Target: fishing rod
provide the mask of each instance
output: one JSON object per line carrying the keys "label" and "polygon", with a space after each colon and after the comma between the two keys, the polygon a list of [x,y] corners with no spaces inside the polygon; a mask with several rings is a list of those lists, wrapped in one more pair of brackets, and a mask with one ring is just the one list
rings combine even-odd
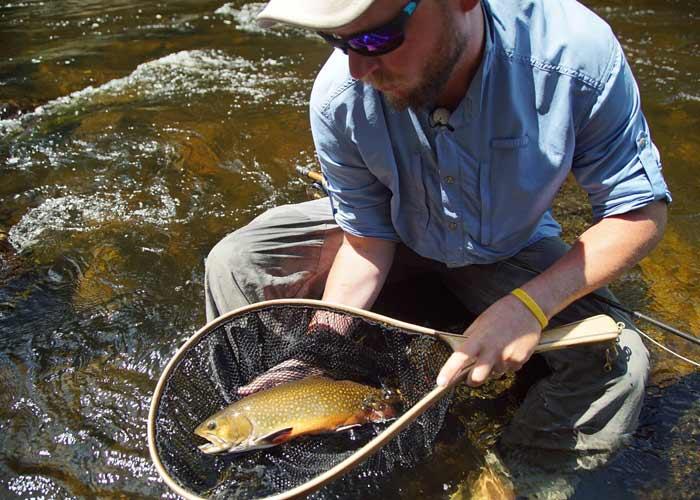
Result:
{"label": "fishing rod", "polygon": [[326,182],[322,174],[308,166],[303,166],[297,165],[295,168],[298,173],[309,178],[313,180],[312,187],[328,195]]}
{"label": "fishing rod", "polygon": [[648,322],[678,336],[688,341],[697,345],[700,345],[700,339],[688,333],[682,331],[674,327],[664,323],[656,319],[637,311],[634,311],[624,306],[617,301],[611,300],[596,293],[590,294],[596,299],[608,305],[640,319]]}

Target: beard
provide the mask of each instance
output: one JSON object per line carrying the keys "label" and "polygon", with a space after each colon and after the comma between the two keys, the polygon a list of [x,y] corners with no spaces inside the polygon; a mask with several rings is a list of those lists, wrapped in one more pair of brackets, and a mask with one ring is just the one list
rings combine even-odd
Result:
{"label": "beard", "polygon": [[[433,55],[424,65],[420,72],[421,76],[420,80],[402,95],[388,91],[383,93],[386,100],[393,108],[400,112],[408,108],[417,109],[431,109],[443,91],[456,65],[466,49],[468,41],[467,37],[457,29],[453,20],[450,16],[445,16],[446,26],[436,44],[436,49]],[[392,78],[376,75],[372,82],[380,87],[382,82],[390,82]]]}

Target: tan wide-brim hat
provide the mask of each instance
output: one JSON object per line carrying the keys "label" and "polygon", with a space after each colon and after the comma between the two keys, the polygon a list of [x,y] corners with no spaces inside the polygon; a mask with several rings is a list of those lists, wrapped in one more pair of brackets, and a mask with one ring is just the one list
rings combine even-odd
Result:
{"label": "tan wide-brim hat", "polygon": [[271,0],[257,17],[257,22],[262,27],[269,27],[277,23],[282,23],[315,30],[330,30],[342,27],[352,22],[362,15],[375,0]]}

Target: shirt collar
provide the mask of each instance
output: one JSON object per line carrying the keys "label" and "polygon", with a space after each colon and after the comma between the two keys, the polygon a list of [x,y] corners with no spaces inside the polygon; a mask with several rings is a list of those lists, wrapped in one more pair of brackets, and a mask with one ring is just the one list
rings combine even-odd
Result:
{"label": "shirt collar", "polygon": [[[450,126],[456,130],[464,126],[472,120],[474,116],[480,113],[481,105],[486,78],[490,70],[493,58],[492,55],[494,43],[494,39],[492,31],[492,23],[490,19],[491,15],[485,0],[481,0],[480,4],[484,19],[485,43],[482,59],[466,93],[456,108],[451,115],[449,121]],[[409,113],[416,115],[420,122],[427,125],[429,122],[429,114],[433,111],[423,110],[416,113],[412,109],[408,109]]]}
{"label": "shirt collar", "polygon": [[484,21],[485,43],[481,61],[478,69],[474,76],[467,92],[453,113],[450,119],[450,124],[456,129],[465,125],[480,113],[487,76],[490,70],[493,58],[492,56],[494,43],[493,41],[492,24],[490,19],[491,15],[488,9],[487,3],[483,0],[480,3],[482,10]]}

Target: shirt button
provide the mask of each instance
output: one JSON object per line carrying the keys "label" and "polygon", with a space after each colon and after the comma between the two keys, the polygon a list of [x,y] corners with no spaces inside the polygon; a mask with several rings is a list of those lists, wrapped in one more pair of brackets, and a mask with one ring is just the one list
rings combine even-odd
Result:
{"label": "shirt button", "polygon": [[457,228],[457,224],[454,222],[449,222],[448,224],[448,228],[451,230],[455,230]]}
{"label": "shirt button", "polygon": [[453,184],[454,182],[454,178],[451,176],[446,176],[444,179],[447,184]]}

